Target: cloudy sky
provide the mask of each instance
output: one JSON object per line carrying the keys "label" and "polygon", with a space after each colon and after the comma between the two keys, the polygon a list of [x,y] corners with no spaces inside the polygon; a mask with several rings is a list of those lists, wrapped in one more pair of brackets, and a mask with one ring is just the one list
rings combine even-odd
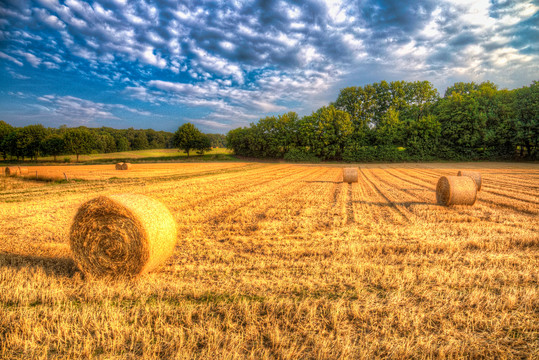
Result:
{"label": "cloudy sky", "polygon": [[305,115],[336,99],[340,89],[349,86],[359,86],[383,80],[429,80],[442,93],[456,81],[493,81],[501,87],[511,89],[528,85],[539,78],[539,7],[536,0],[417,0],[303,1],[195,0],[190,1],[98,0],[87,2],[76,0],[1,0],[0,8],[0,119],[17,126],[39,123],[48,126],[131,127],[173,131],[184,122],[191,122],[205,132],[225,132],[268,115],[292,111]]}

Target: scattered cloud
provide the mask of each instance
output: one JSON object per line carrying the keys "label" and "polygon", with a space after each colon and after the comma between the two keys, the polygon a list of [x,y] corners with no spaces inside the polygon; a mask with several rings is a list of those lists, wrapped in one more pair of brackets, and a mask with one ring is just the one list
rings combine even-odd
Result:
{"label": "scattered cloud", "polygon": [[113,113],[114,110],[123,110],[135,114],[145,116],[151,116],[151,112],[137,110],[122,104],[108,104],[96,102],[71,96],[45,95],[37,98],[41,107],[51,116],[57,117],[61,119],[74,121],[78,125],[83,125],[92,123],[98,120],[121,120],[118,116]]}
{"label": "scattered cloud", "polygon": [[[126,109],[94,106],[101,103],[91,95],[107,87],[115,103],[122,104],[136,99],[156,108],[170,106],[196,108],[199,124],[207,128],[224,129],[235,125],[237,121],[251,121],[271,113],[290,110],[310,112],[318,105],[334,100],[340,87],[358,85],[385,80],[431,80],[441,92],[455,80],[480,81],[488,79],[510,88],[526,85],[539,74],[537,40],[539,33],[537,26],[539,8],[533,0],[513,1],[491,0],[423,0],[412,2],[396,0],[375,0],[239,1],[150,2],[146,1],[98,0],[89,3],[76,0],[14,0],[0,4],[0,66],[19,82],[31,77],[36,82],[43,74],[50,83],[57,79],[57,89],[50,89],[55,93],[61,93],[62,79],[67,74],[81,82],[81,87],[71,96],[96,100],[89,113],[76,110],[86,118],[111,118],[113,109],[135,114]],[[67,96],[56,99],[57,109],[62,109],[61,100],[68,104]],[[13,63],[21,70],[13,70]]]}

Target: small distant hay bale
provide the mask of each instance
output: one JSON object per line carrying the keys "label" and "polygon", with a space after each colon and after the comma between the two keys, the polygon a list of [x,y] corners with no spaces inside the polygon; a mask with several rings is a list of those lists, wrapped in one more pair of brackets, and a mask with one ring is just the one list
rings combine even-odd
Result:
{"label": "small distant hay bale", "polygon": [[473,179],[466,176],[442,176],[437,183],[436,192],[436,196],[438,204],[447,206],[454,205],[472,205],[476,202],[477,196],[477,188]]}
{"label": "small distant hay bale", "polygon": [[132,169],[132,166],[134,166],[130,163],[123,163],[122,166],[122,170],[127,170]]}
{"label": "small distant hay bale", "polygon": [[354,167],[355,168],[344,168],[343,171],[343,182],[350,183],[354,182],[358,182],[359,175],[359,171],[358,168]]}
{"label": "small distant hay bale", "polygon": [[177,234],[175,221],[168,209],[158,201],[143,195],[131,194],[114,195],[97,197],[81,205],[73,221],[70,233],[70,245],[74,259],[81,271],[91,278],[114,277],[135,277],[155,269],[164,262],[173,252],[175,246]]}
{"label": "small distant hay bale", "polygon": [[17,176],[20,172],[20,171],[19,167],[15,166],[13,167],[6,167],[5,170],[5,175],[8,176]]}
{"label": "small distant hay bale", "polygon": [[482,178],[480,173],[479,172],[471,171],[459,171],[458,174],[458,176],[466,176],[472,178],[475,182],[477,187],[477,191],[479,191],[481,190],[482,182]]}
{"label": "small distant hay bale", "polygon": [[125,163],[121,162],[119,164],[118,162],[115,166],[115,169],[118,170],[122,170],[123,164]]}

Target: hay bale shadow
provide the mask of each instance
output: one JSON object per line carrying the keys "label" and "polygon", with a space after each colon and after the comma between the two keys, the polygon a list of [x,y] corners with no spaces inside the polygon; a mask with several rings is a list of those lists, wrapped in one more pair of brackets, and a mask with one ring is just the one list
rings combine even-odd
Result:
{"label": "hay bale shadow", "polygon": [[79,271],[73,259],[66,257],[50,257],[26,255],[6,253],[0,253],[0,268],[5,267],[10,267],[18,270],[19,269],[31,267],[41,267],[47,275],[62,276],[71,278]]}

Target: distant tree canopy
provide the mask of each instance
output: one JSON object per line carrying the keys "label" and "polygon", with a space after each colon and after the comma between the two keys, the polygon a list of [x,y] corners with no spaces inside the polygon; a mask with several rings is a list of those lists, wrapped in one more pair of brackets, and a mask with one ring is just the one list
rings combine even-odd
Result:
{"label": "distant tree canopy", "polygon": [[[174,148],[174,133],[149,129],[115,129],[107,127],[95,128],[80,127],[74,128],[68,128],[64,125],[57,129],[53,128],[46,128],[39,124],[16,128],[5,122],[0,120],[0,156],[2,160],[13,159],[21,160],[30,159],[36,159],[40,156],[53,156],[55,162],[58,156],[75,154],[79,161],[79,155],[93,153],[108,153],[134,150]],[[209,134],[201,137],[192,149],[199,151],[206,151],[212,147],[226,147],[226,137],[222,134]]]}
{"label": "distant tree canopy", "polygon": [[335,102],[301,118],[295,113],[291,112],[281,115],[263,118],[247,127],[231,130],[227,135],[227,145],[238,155],[259,157],[282,158],[301,161],[308,159],[358,161],[390,161],[446,159],[453,160],[480,159],[508,159],[518,157],[537,160],[539,135],[539,94],[537,81],[526,87],[513,90],[500,90],[492,82],[474,83],[456,83],[445,91],[445,96],[441,97],[429,81],[408,81],[382,82],[358,87],[349,87],[341,90]]}

